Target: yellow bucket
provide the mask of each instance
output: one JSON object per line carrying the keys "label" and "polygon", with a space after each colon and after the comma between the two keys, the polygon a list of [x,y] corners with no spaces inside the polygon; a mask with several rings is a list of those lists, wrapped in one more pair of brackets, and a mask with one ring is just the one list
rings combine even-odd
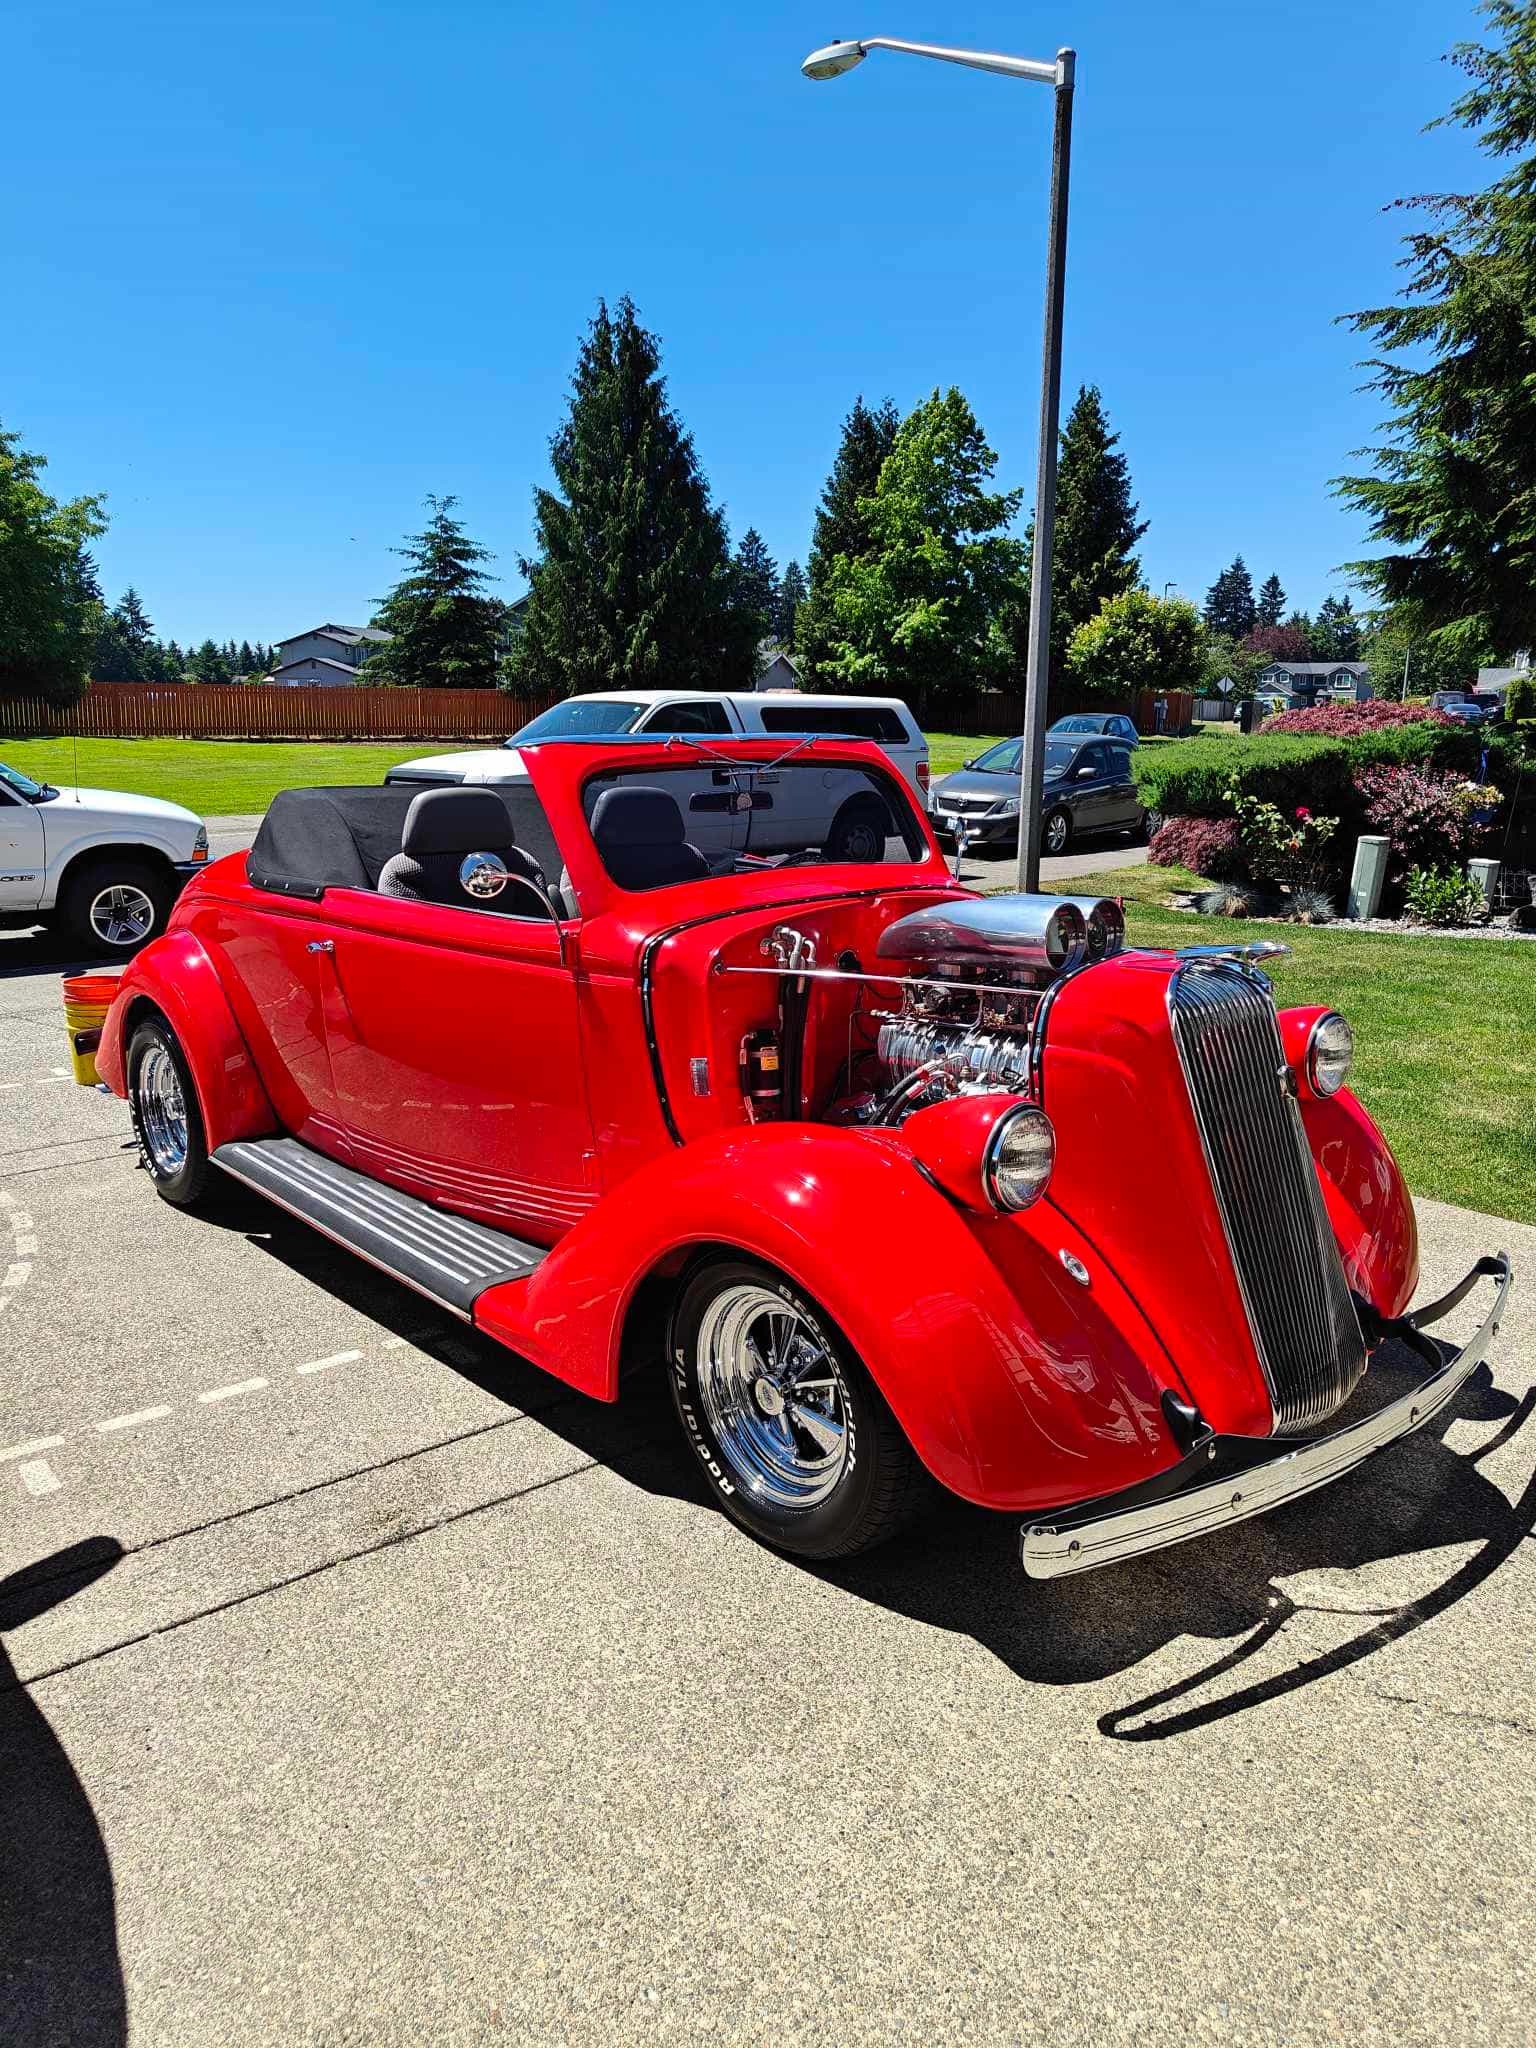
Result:
{"label": "yellow bucket", "polygon": [[121,974],[102,974],[65,978],[63,985],[64,1008],[74,1080],[82,1086],[93,1087],[99,1083],[95,1054],[106,1017],[120,986]]}

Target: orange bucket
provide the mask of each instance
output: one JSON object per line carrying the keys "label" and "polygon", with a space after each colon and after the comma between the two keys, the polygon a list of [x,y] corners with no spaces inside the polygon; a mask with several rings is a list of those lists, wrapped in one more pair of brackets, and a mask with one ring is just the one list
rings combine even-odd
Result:
{"label": "orange bucket", "polygon": [[64,1007],[74,1078],[81,1086],[94,1087],[99,1083],[95,1054],[107,1014],[119,990],[122,978],[119,972],[65,978],[63,982]]}

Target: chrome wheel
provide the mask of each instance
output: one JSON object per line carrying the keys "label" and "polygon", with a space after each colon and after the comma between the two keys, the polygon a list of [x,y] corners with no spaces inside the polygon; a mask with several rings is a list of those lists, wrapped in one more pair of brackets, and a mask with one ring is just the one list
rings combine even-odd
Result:
{"label": "chrome wheel", "polygon": [[155,905],[146,892],[135,884],[119,882],[107,885],[92,898],[87,915],[91,931],[104,946],[123,947],[139,944],[150,934],[155,922]]}
{"label": "chrome wheel", "polygon": [[158,1178],[171,1179],[183,1169],[188,1156],[188,1118],[180,1078],[169,1050],[162,1044],[153,1044],[139,1065],[135,1088],[140,1136],[151,1167]]}
{"label": "chrome wheel", "polygon": [[1059,855],[1065,851],[1068,843],[1070,828],[1066,814],[1057,810],[1047,819],[1044,830],[1044,849],[1048,854]]}
{"label": "chrome wheel", "polygon": [[782,1509],[808,1509],[825,1500],[836,1488],[848,1464],[849,1429],[844,1380],[814,1326],[779,1295],[760,1285],[740,1284],[724,1288],[706,1308],[695,1342],[699,1394],[711,1432],[738,1483],[753,1497]]}

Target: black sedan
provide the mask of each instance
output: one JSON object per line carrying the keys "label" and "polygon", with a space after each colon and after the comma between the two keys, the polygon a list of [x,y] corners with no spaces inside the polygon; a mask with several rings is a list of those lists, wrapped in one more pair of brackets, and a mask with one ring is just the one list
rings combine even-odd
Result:
{"label": "black sedan", "polygon": [[1123,714],[1103,713],[1077,713],[1058,718],[1048,729],[1048,737],[1060,737],[1074,735],[1096,735],[1122,742],[1134,750],[1141,743],[1133,719]]}
{"label": "black sedan", "polygon": [[[1117,740],[1052,736],[1046,740],[1041,845],[1050,856],[1064,853],[1078,835],[1114,831],[1140,835],[1146,820],[1133,774],[1129,747]],[[940,835],[952,839],[963,828],[973,844],[1017,843],[1021,741],[1014,739],[1000,742],[935,784],[931,800],[932,822]]]}

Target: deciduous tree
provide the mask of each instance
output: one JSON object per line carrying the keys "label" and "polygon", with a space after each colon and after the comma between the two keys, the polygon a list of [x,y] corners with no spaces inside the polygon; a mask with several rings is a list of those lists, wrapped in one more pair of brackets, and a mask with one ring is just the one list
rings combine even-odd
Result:
{"label": "deciduous tree", "polygon": [[568,415],[550,443],[557,491],[535,491],[536,557],[521,562],[530,586],[521,635],[509,659],[510,680],[571,692],[627,687],[747,688],[754,678],[758,633],[755,617],[739,605],[723,519],[715,507],[690,437],[667,398],[657,338],[644,328],[627,296],[612,311],[602,302],[581,344]]}
{"label": "deciduous tree", "polygon": [[1182,598],[1161,599],[1136,588],[1106,602],[1094,619],[1075,630],[1069,648],[1069,670],[1074,682],[1086,692],[1117,699],[1147,688],[1160,694],[1195,687],[1199,678],[1206,631],[1194,606]]}
{"label": "deciduous tree", "polygon": [[859,506],[869,537],[867,555],[836,555],[826,576],[832,635],[821,673],[846,688],[904,695],[960,696],[1005,674],[1009,651],[1000,629],[1001,609],[1015,587],[1022,563],[1022,544],[1005,533],[1018,507],[1019,495],[989,489],[997,461],[965,397],[954,389],[936,391],[903,421],[872,496]]}
{"label": "deciduous tree", "polygon": [[100,616],[100,593],[86,544],[106,527],[100,494],[59,502],[38,481],[47,459],[21,448],[17,435],[0,427],[0,690],[66,706],[78,700],[88,679]]}
{"label": "deciduous tree", "polygon": [[1536,193],[1536,11],[1527,0],[1482,0],[1494,36],[1487,44],[1461,43],[1449,55],[1469,84],[1440,122],[1463,124],[1503,172],[1483,193],[1427,196],[1398,203],[1417,210],[1423,223],[1405,238],[1407,283],[1400,302],[1346,316],[1356,332],[1369,336],[1379,352],[1365,363],[1387,408],[1379,443],[1368,450],[1376,473],[1336,479],[1340,494],[1367,517],[1373,539],[1389,544],[1387,553],[1344,565],[1368,590],[1470,666],[1489,645],[1508,652],[1536,641]]}
{"label": "deciduous tree", "polygon": [[490,578],[480,564],[493,558],[488,550],[469,538],[452,512],[456,497],[427,497],[430,516],[425,528],[393,551],[411,564],[410,571],[378,605],[376,623],[392,637],[375,647],[359,671],[360,683],[427,688],[490,687],[496,680],[497,641],[506,607],[484,591]]}

